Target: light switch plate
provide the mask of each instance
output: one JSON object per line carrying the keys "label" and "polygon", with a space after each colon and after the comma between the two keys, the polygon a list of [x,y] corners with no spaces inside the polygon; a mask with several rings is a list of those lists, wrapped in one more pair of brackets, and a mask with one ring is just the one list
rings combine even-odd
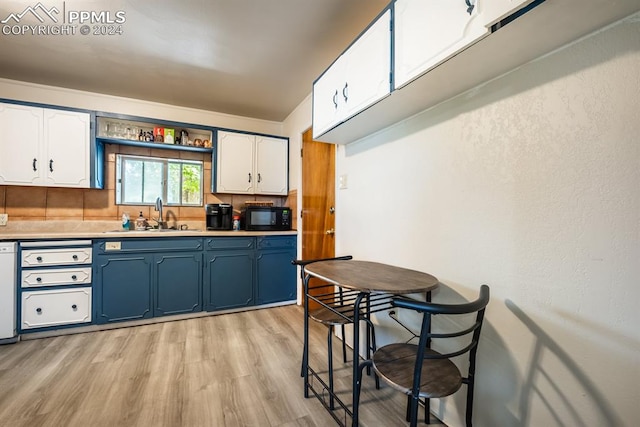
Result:
{"label": "light switch plate", "polygon": [[5,214],[0,214],[0,226],[6,226],[8,221],[8,214],[4,213]]}
{"label": "light switch plate", "polygon": [[348,175],[344,174],[339,176],[339,189],[347,189],[348,187]]}

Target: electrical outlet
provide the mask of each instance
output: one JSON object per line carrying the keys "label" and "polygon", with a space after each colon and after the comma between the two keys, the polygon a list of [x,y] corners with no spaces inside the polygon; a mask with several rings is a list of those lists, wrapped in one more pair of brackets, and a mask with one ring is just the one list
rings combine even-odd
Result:
{"label": "electrical outlet", "polygon": [[8,214],[4,213],[5,214],[0,214],[0,226],[6,226],[8,221]]}

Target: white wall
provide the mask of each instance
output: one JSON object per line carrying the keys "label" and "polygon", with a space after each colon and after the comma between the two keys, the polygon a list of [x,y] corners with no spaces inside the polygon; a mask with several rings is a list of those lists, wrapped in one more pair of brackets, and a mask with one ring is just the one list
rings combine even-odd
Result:
{"label": "white wall", "polygon": [[4,79],[0,79],[0,98],[39,103],[130,115],[218,127],[278,135],[282,135],[282,123],[255,119],[208,111],[182,107],[128,98],[112,96],[95,93]]}
{"label": "white wall", "polygon": [[[476,426],[634,426],[640,423],[640,70],[640,18],[625,21],[397,125],[338,151],[336,175],[348,174],[348,190],[337,190],[337,254],[349,253],[360,259],[380,261],[433,273],[445,286],[433,296],[440,301],[453,299],[456,293],[474,299],[481,283],[490,284],[492,296],[479,353],[475,414]],[[433,406],[450,426],[462,425],[463,392],[453,399]],[[388,322],[380,318],[383,333]]]}

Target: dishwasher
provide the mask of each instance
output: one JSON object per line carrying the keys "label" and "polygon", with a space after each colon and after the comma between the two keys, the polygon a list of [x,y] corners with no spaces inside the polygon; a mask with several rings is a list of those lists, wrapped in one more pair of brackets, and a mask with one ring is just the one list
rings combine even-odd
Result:
{"label": "dishwasher", "polygon": [[16,306],[17,300],[16,296],[17,282],[16,278],[17,264],[16,257],[17,247],[17,243],[13,242],[0,242],[0,344],[5,344],[12,343],[17,341],[16,328]]}

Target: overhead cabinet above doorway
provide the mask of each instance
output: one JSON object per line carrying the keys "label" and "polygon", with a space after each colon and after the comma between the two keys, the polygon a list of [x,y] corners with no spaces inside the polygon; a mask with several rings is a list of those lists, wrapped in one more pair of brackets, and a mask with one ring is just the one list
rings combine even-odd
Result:
{"label": "overhead cabinet above doorway", "polygon": [[[313,136],[315,140],[343,144],[351,143],[415,115],[615,21],[638,11],[637,0],[621,0],[613,4],[607,0],[591,0],[588,7],[580,0],[395,0],[353,44],[313,83]],[[384,75],[392,77],[388,93],[380,90]],[[342,92],[346,86],[352,98],[347,101]],[[366,44],[366,56],[357,52]],[[363,91],[356,96],[356,87]],[[347,70],[346,62],[351,68],[351,74]]]}
{"label": "overhead cabinet above doorway", "polygon": [[346,120],[389,94],[391,89],[390,75],[391,53],[391,13],[388,9],[384,14],[377,19],[330,67],[314,84],[313,91],[313,123],[314,139],[336,125]]}

